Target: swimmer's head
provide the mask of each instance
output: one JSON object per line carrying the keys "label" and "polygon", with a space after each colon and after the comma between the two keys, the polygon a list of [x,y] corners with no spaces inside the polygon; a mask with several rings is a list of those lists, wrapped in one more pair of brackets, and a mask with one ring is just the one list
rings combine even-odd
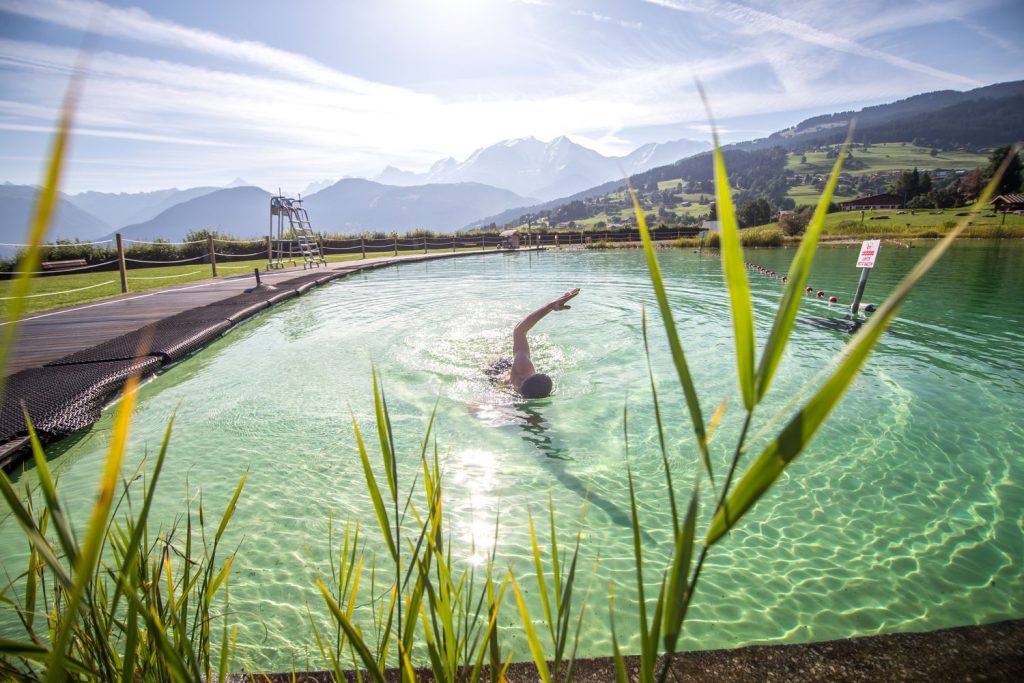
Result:
{"label": "swimmer's head", "polygon": [[553,384],[550,377],[542,373],[537,373],[524,380],[519,389],[521,395],[526,399],[544,398],[550,395]]}

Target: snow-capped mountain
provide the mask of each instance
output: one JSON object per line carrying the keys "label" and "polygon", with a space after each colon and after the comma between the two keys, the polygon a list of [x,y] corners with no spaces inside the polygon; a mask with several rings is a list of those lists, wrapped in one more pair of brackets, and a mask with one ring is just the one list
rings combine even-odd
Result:
{"label": "snow-capped mountain", "polygon": [[679,140],[666,143],[650,143],[623,157],[608,157],[561,136],[547,143],[532,137],[505,140],[489,147],[478,149],[461,163],[450,157],[436,162],[426,173],[414,173],[390,166],[374,179],[379,182],[404,186],[432,183],[476,182],[507,189],[519,194],[547,199],[568,195],[610,180],[646,170],[709,149],[709,144],[690,140]]}

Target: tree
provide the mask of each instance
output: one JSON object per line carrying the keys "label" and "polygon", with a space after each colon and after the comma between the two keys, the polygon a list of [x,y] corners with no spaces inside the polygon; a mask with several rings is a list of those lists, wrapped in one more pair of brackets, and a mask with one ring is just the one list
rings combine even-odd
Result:
{"label": "tree", "polygon": [[789,236],[796,236],[804,233],[811,217],[811,211],[805,210],[811,207],[804,207],[799,211],[788,213],[780,218],[779,224],[785,234]]}
{"label": "tree", "polygon": [[744,228],[767,223],[771,221],[771,208],[767,200],[761,197],[750,199],[746,199],[739,206],[737,210],[737,219],[739,223],[739,227]]}
{"label": "tree", "polygon": [[[1021,190],[1024,179],[1024,171],[1019,154],[1014,154],[1001,178],[995,191],[995,195],[1015,193]],[[989,163],[984,173],[986,180],[990,180],[996,173],[1006,157],[1010,154],[1012,148],[1007,145],[994,148],[989,158]]]}
{"label": "tree", "polygon": [[933,186],[930,172],[925,172],[921,177],[918,187],[918,195],[928,194],[932,189]]}
{"label": "tree", "polygon": [[980,194],[985,184],[984,172],[980,169],[976,169],[967,173],[960,177],[957,184],[959,192],[965,199],[972,201],[976,199]]}

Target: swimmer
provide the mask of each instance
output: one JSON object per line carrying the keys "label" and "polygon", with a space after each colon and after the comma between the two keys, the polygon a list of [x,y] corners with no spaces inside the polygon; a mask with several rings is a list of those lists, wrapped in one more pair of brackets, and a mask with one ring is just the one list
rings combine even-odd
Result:
{"label": "swimmer", "polygon": [[530,329],[550,312],[571,309],[567,302],[580,294],[580,288],[575,288],[567,292],[560,297],[526,316],[513,329],[513,356],[506,372],[499,378],[509,383],[518,390],[523,397],[529,399],[547,397],[552,391],[552,380],[548,375],[537,372],[532,362],[527,336]]}

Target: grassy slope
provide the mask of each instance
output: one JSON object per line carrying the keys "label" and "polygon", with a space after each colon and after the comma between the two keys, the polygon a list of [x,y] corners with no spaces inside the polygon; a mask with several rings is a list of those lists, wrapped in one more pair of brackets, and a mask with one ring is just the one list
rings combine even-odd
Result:
{"label": "grassy slope", "polygon": [[[941,152],[935,157],[931,157],[929,148],[917,147],[909,143],[884,143],[871,146],[868,150],[858,148],[853,151],[854,158],[864,163],[865,168],[843,172],[854,177],[882,172],[910,170],[916,167],[920,171],[934,171],[939,169],[970,170],[988,163],[986,155],[963,152]],[[791,154],[786,167],[798,175],[827,176],[834,161],[827,158],[827,151],[806,153],[806,163],[802,162],[800,154]],[[809,185],[798,185],[791,188],[787,195],[795,200],[798,205],[815,205],[820,195],[820,190]],[[834,201],[839,202],[854,198],[857,194],[843,194],[836,192]]]}

